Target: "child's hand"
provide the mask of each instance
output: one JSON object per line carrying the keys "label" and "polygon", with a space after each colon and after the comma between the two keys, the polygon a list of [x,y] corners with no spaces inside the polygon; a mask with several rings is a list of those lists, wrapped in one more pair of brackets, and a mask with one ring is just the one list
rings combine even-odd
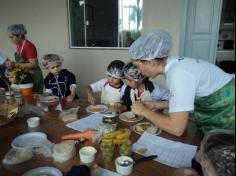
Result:
{"label": "child's hand", "polygon": [[116,103],[113,105],[113,109],[114,108],[116,112],[121,113],[124,111],[125,111],[126,107],[120,103]]}
{"label": "child's hand", "polygon": [[96,103],[96,99],[95,95],[91,94],[88,94],[88,102],[93,105],[97,104]]}
{"label": "child's hand", "polygon": [[74,100],[74,96],[72,95],[70,95],[66,97],[66,101],[68,102],[72,102]]}

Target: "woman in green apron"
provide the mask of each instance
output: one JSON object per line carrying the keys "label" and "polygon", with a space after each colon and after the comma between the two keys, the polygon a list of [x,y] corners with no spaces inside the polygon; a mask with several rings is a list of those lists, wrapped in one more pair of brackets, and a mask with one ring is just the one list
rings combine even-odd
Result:
{"label": "woman in green apron", "polygon": [[43,75],[38,63],[37,54],[37,50],[34,44],[27,40],[25,36],[27,33],[25,26],[21,24],[16,24],[9,26],[7,30],[9,38],[10,38],[11,42],[15,44],[17,46],[17,50],[15,54],[15,57],[16,65],[21,65],[28,68],[32,70],[33,86],[33,92],[38,93],[42,93],[43,91]]}
{"label": "woman in green apron", "polygon": [[[162,130],[180,137],[185,132],[189,117],[189,113],[194,111],[195,118],[198,125],[203,131],[205,134],[214,129],[235,129],[235,81],[232,75],[226,73],[216,66],[203,60],[193,58],[181,57],[169,57],[173,46],[172,38],[169,33],[163,30],[158,30],[145,36],[142,36],[131,45],[129,53],[133,63],[140,71],[143,75],[153,79],[159,75],[164,75],[166,79],[167,85],[170,91],[169,104],[169,115],[160,114],[153,111],[152,112],[150,103],[141,102],[137,102],[132,105],[132,111],[136,114],[144,117],[159,126]],[[154,101],[152,107],[161,108]]]}

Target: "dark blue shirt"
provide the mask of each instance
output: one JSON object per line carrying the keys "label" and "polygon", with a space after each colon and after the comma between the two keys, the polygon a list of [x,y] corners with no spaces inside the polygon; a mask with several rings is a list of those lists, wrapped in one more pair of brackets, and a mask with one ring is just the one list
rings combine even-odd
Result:
{"label": "dark blue shirt", "polygon": [[58,76],[55,76],[51,73],[48,74],[44,80],[44,84],[46,89],[50,89],[52,91],[53,95],[60,97],[66,97],[70,95],[71,93],[70,89],[71,85],[75,84],[76,86],[76,79],[74,74],[65,69],[64,69],[62,70],[61,70]]}

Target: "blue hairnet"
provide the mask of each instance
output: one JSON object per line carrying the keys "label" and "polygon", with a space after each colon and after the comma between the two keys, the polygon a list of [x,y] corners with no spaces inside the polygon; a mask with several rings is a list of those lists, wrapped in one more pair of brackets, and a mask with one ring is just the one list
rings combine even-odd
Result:
{"label": "blue hairnet", "polygon": [[22,24],[16,24],[9,26],[7,30],[8,34],[17,35],[26,35],[27,33],[27,31],[24,25]]}
{"label": "blue hairnet", "polygon": [[0,54],[0,65],[4,64],[4,63],[7,59],[8,58],[5,54],[1,53]]}
{"label": "blue hairnet", "polygon": [[124,68],[124,75],[129,77],[133,79],[134,81],[138,81],[142,82],[145,78],[140,72],[137,67],[130,62],[131,63],[126,64]]}
{"label": "blue hairnet", "polygon": [[164,58],[170,56],[171,51],[173,47],[173,43],[171,35],[166,31],[160,29],[156,31],[140,37],[132,44],[129,50],[129,54],[131,59],[138,60],[151,60],[157,58]]}
{"label": "blue hairnet", "polygon": [[125,64],[123,61],[119,60],[115,60],[113,61],[108,65],[106,74],[113,77],[118,79],[122,79],[124,76],[123,68]]}

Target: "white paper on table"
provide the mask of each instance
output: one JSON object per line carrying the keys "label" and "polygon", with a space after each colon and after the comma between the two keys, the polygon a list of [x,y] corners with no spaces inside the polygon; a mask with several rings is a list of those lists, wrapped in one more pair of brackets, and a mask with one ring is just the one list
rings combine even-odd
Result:
{"label": "white paper on table", "polygon": [[96,129],[98,127],[102,124],[103,115],[100,113],[96,113],[94,114],[93,114],[84,118],[73,122],[66,125],[68,127],[78,131],[84,131],[90,128],[92,129]]}
{"label": "white paper on table", "polygon": [[165,139],[151,134],[146,132],[140,137],[140,138],[133,146],[133,151],[140,154],[139,151],[143,149],[147,149],[146,150],[144,154],[141,154],[145,156],[156,155],[159,157],[155,160],[163,164],[176,168],[187,167],[191,167],[191,162],[195,155],[197,151],[197,146],[190,145]]}
{"label": "white paper on table", "polygon": [[101,175],[99,176],[122,176],[120,175],[119,174],[105,169],[101,168],[100,167]]}

